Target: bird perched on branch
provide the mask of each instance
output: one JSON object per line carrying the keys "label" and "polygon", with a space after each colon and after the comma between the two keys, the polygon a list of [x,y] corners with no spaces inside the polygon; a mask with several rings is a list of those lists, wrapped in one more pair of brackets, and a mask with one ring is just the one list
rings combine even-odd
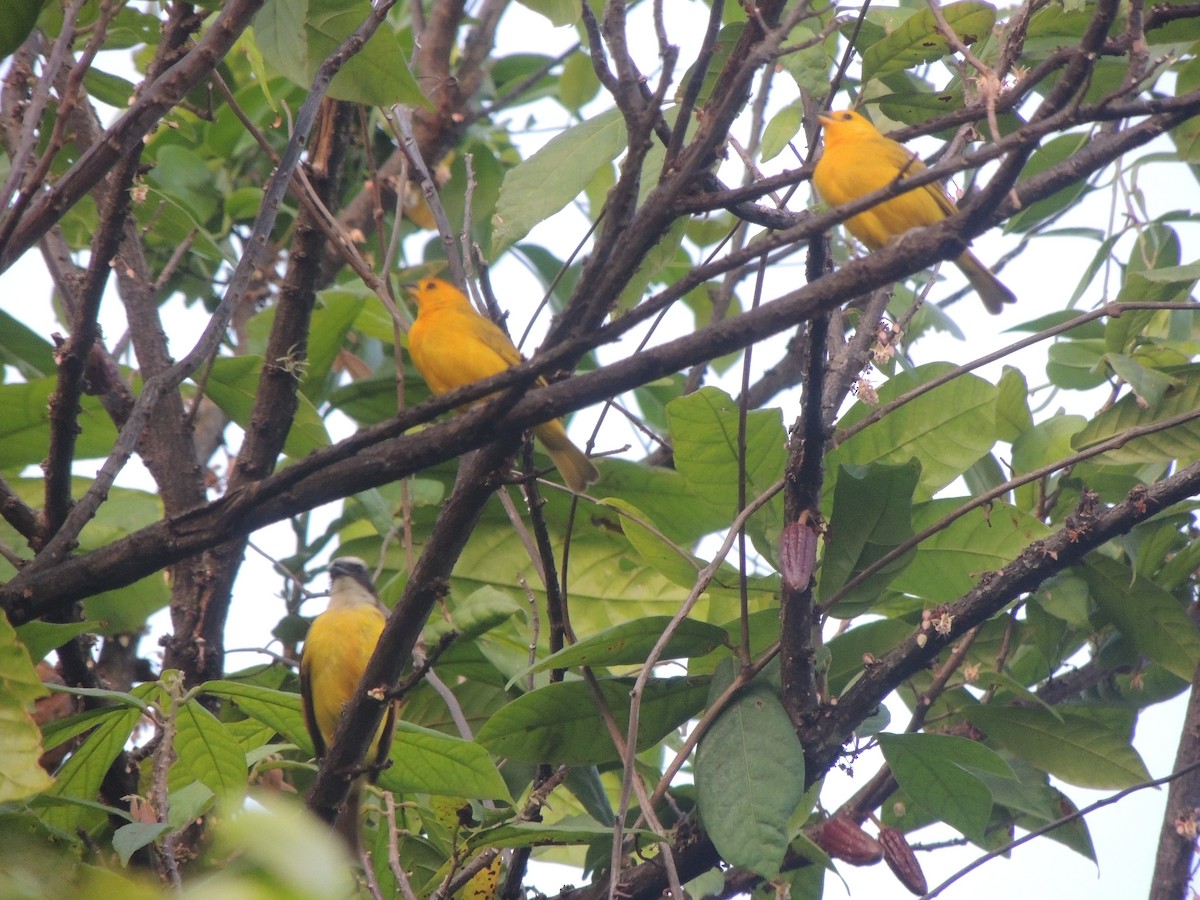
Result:
{"label": "bird perched on branch", "polygon": [[[358,689],[368,662],[375,649],[386,622],[386,611],[379,601],[369,570],[363,561],[354,557],[339,557],[330,563],[331,588],[328,608],[313,621],[305,641],[300,664],[301,695],[305,721],[313,742],[318,760],[324,757],[346,706]],[[396,704],[389,700],[387,709],[367,751],[365,759],[370,772],[355,779],[334,827],[356,855],[359,845],[359,811],[364,779],[374,780],[388,755],[395,723]]]}
{"label": "bird perched on branch", "polygon": [[[409,332],[409,348],[413,362],[433,393],[440,394],[500,373],[522,361],[521,355],[507,335],[495,324],[475,311],[462,291],[442,279],[427,278],[406,287],[418,305],[418,315]],[[599,478],[599,473],[584,453],[572,443],[558,418],[532,427],[532,432],[539,439],[571,490],[579,494]],[[537,384],[544,385],[544,380],[538,379]]]}
{"label": "bird perched on branch", "polygon": [[[818,116],[824,128],[824,151],[814,170],[813,183],[822,199],[832,207],[841,206],[926,169],[921,161],[905,147],[881,134],[870,121],[854,111],[837,111]],[[956,211],[955,205],[939,184],[929,183],[884,201],[846,220],[846,228],[870,250],[879,249],[896,237],[914,228],[936,224]],[[969,250],[954,260],[990,313],[999,315],[1004,304],[1016,302],[1016,296]]]}

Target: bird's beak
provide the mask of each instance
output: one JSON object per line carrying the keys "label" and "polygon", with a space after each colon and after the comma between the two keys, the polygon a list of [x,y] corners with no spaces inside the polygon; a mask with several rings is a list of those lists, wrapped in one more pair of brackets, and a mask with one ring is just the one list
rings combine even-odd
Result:
{"label": "bird's beak", "polygon": [[831,117],[825,114],[818,114],[817,118],[820,123],[824,126],[830,125],[833,121]]}
{"label": "bird's beak", "polygon": [[416,298],[418,285],[416,282],[410,282],[404,283],[401,286],[407,293],[415,299]]}

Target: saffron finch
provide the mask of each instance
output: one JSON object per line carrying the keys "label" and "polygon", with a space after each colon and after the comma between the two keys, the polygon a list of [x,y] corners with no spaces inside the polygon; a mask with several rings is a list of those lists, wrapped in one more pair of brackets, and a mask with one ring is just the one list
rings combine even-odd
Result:
{"label": "saffron finch", "polygon": [[[854,111],[836,111],[818,117],[824,128],[824,151],[814,170],[813,183],[823,200],[832,207],[843,205],[923,170],[925,166],[905,147],[881,134],[870,121]],[[933,225],[955,212],[957,208],[939,184],[929,183],[884,201],[846,220],[847,229],[870,250],[880,249],[891,240],[913,228]],[[966,251],[954,261],[991,314],[999,314],[1004,304],[1016,302],[1016,296],[970,251]]]}
{"label": "saffron finch", "polygon": [[[301,699],[305,719],[318,759],[324,756],[340,721],[343,710],[358,688],[367,664],[375,649],[386,622],[386,615],[379,601],[366,564],[356,557],[339,557],[330,563],[331,589],[328,608],[313,621],[304,644],[300,666]],[[364,776],[359,776],[353,785],[334,826],[354,853],[359,846],[359,809]],[[387,759],[393,732],[396,710],[394,701],[390,703],[367,752],[367,760],[376,767]]]}
{"label": "saffron finch", "polygon": [[[414,364],[434,394],[440,394],[500,373],[522,361],[520,354],[506,334],[495,324],[475,311],[466,296],[452,284],[437,278],[427,278],[407,288],[418,305],[418,314],[409,332],[409,349]],[[554,419],[532,428],[571,490],[579,494],[599,478],[599,473],[584,453],[570,441],[560,420]]]}

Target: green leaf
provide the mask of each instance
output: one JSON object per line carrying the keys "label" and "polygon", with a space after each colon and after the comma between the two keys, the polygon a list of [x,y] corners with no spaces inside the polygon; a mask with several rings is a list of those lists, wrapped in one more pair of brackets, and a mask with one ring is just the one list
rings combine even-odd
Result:
{"label": "green leaf", "polygon": [[571,53],[564,62],[558,85],[559,98],[566,109],[576,112],[598,94],[600,87],[590,56],[584,52]]}
{"label": "green leaf", "polygon": [[1119,734],[1092,718],[1064,709],[1057,716],[1041,709],[980,705],[964,709],[965,717],[986,733],[988,741],[1005,749],[1036,767],[1076,786],[1099,789],[1122,789],[1150,779],[1148,771],[1126,735]]}
{"label": "green leaf", "polygon": [[[454,604],[449,621],[440,617],[430,617],[423,632],[425,640],[432,643],[452,629],[457,633],[459,642],[472,640],[498,627],[521,613],[524,609],[510,594],[486,584]],[[389,595],[384,593],[385,601],[390,599]]]}
{"label": "green leaf", "polygon": [[1019,369],[1009,366],[1005,366],[1000,380],[997,385],[998,391],[996,413],[997,435],[999,439],[1011,443],[1015,441],[1034,425],[1029,405],[1029,393],[1028,384],[1024,375]]}
{"label": "green leaf", "polygon": [[600,504],[622,512],[619,520],[621,528],[631,545],[641,558],[676,584],[689,588],[695,583],[697,574],[702,567],[701,561],[671,541],[654,526],[653,521],[631,503],[615,498],[607,498]]}
{"label": "green leaf", "polygon": [[998,754],[981,744],[961,737],[932,734],[879,734],[880,747],[897,781],[911,799],[932,816],[949,824],[977,843],[983,843],[993,804],[992,793],[974,772],[984,772],[1007,779],[1015,777],[1011,769]]}
{"label": "green leaf", "polygon": [[[1052,530],[1036,518],[1009,504],[994,501],[989,507],[969,512],[922,542],[912,562],[891,584],[892,589],[923,598],[929,606],[949,602],[971,591],[984,573],[999,570],[1016,558],[1033,542],[1049,535]],[[925,530],[959,507],[966,498],[943,498],[914,506],[912,527],[917,533]]]}
{"label": "green leaf", "polygon": [[[828,457],[827,471],[837,465],[904,464],[914,457],[921,463],[921,476],[916,499],[925,499],[952,482],[992,448],[997,436],[995,415],[997,388],[977,376],[965,375],[926,393],[846,440]],[[921,366],[891,378],[878,389],[880,404],[887,403],[948,370],[949,365],[939,363]],[[838,424],[838,429],[845,429],[867,417],[872,409],[859,402],[854,405]]]}
{"label": "green leaf", "polygon": [[298,694],[276,690],[245,683],[219,680],[205,683],[202,687],[203,692],[228,699],[244,714],[272,728],[289,742],[297,745],[304,752],[311,756],[315,752],[301,712],[301,699]]}
{"label": "green leaf", "polygon": [[147,182],[163,194],[177,201],[199,223],[205,222],[215,214],[220,205],[220,194],[214,180],[214,174],[206,162],[198,153],[184,146],[169,144],[158,149],[154,159],[154,167],[147,176]]}
{"label": "green leaf", "polygon": [[318,294],[319,305],[313,312],[307,348],[307,359],[301,390],[315,405],[326,397],[327,381],[335,360],[341,351],[350,328],[366,304],[366,295],[349,291],[327,290]]}
{"label": "green leaf", "polygon": [[760,150],[760,157],[763,162],[769,161],[779,154],[797,134],[802,126],[804,111],[803,104],[798,100],[778,110],[767,124],[764,130]]}
{"label": "green leaf", "polygon": [[[738,410],[736,402],[720,389],[707,386],[668,403],[667,411],[676,468],[684,477],[696,496],[703,499],[713,511],[732,516],[737,505],[738,461]],[[748,498],[762,494],[782,477],[787,457],[785,433],[780,409],[750,410],[746,418],[746,490]]]}
{"label": "green leaf", "polygon": [[1059,387],[1075,390],[1087,390],[1106,383],[1106,368],[1103,363],[1104,343],[1103,339],[1073,339],[1060,341],[1050,346],[1048,353],[1047,373],[1053,383]]}
{"label": "green leaf", "polygon": [[[57,386],[55,376],[14,384],[0,385],[0,408],[6,412],[0,424],[0,469],[18,470],[25,466],[39,464],[47,455],[49,444],[49,400]],[[75,457],[79,460],[107,457],[118,437],[115,426],[96,398],[84,395],[80,401],[80,411],[76,419],[81,432],[76,437]]]}
{"label": "green leaf", "polygon": [[556,28],[575,24],[581,16],[581,4],[575,0],[520,0],[521,4],[532,11],[545,16]]}
{"label": "green leaf", "polygon": [[[262,357],[245,356],[241,357],[221,357],[215,360],[205,385],[206,392],[225,414],[243,428],[249,428],[255,397],[261,380],[264,363]],[[293,458],[300,458],[331,443],[316,408],[303,394],[299,394],[297,411],[284,444],[284,453]],[[290,364],[288,360],[278,360],[275,365],[286,366]]]}
{"label": "green leaf", "polygon": [[479,743],[464,740],[406,722],[399,721],[390,752],[392,765],[381,773],[379,781],[381,787],[392,792],[409,794],[419,792],[475,799],[494,799],[512,802],[507,786],[488,753]]}
{"label": "green leaf", "polygon": [[[576,681],[550,684],[521,696],[495,714],[477,734],[476,740],[496,755],[523,762],[584,765],[614,762],[620,759],[585,683]],[[652,746],[702,708],[707,694],[707,682],[701,679],[666,678],[649,680],[642,701],[637,742],[639,751]],[[626,734],[629,718],[629,692],[634,683],[632,679],[604,679],[599,682],[601,692],[622,734]]]}
{"label": "green leaf", "polygon": [[173,790],[195,781],[204,785],[224,804],[231,808],[239,806],[246,792],[247,780],[246,756],[240,745],[226,727],[196,700],[190,700],[180,705],[175,718],[176,732],[174,740],[176,759],[170,770],[170,785]]}
{"label": "green leaf", "polygon": [[[1073,205],[1084,194],[1092,190],[1086,180],[1081,179],[1049,196],[1036,201],[1024,208],[1005,223],[1003,228],[1006,233],[1023,233],[1028,232],[1062,210]],[[1064,162],[1084,147],[1091,139],[1087,133],[1071,133],[1060,135],[1042,143],[1034,152],[1018,177],[1018,185],[1052,167]]]}
{"label": "green leaf", "polygon": [[112,841],[113,847],[123,865],[128,866],[130,859],[134,853],[143,847],[154,842],[157,838],[171,830],[171,826],[166,823],[153,823],[133,822],[122,826],[114,832]]}
{"label": "green leaf", "polygon": [[[872,465],[863,469],[840,467],[835,485],[829,537],[821,566],[818,594],[822,604],[826,604],[850,579],[912,536],[914,532],[911,520],[912,497],[920,476],[920,466],[914,459],[899,465]],[[878,599],[881,591],[913,558],[914,550],[888,565],[841,599],[833,609],[833,614],[845,618],[862,612]]]}
{"label": "green leaf", "polygon": [[[865,50],[862,59],[862,79],[864,83],[940,59],[952,52],[933,15],[928,9],[920,9],[885,37]],[[962,43],[969,46],[989,36],[996,19],[996,8],[986,3],[966,0],[944,5],[942,11],[946,21]]]}
{"label": "green leaf", "polygon": [[697,800],[705,828],[722,858],[731,866],[746,869],[769,879],[777,876],[790,840],[788,821],[804,794],[804,754],[788,717],[774,691],[767,684],[752,684],[725,708],[699,743],[696,759]]}
{"label": "green leaf", "polygon": [[1146,367],[1133,358],[1124,354],[1112,353],[1106,355],[1105,359],[1116,375],[1128,384],[1133,393],[1135,401],[1139,407],[1154,406],[1162,400],[1168,388],[1180,386],[1178,381],[1156,369]]}
{"label": "green leaf", "polygon": [[[622,623],[569,646],[547,657],[513,678],[511,684],[530,674],[555,669],[639,664],[645,662],[663,632],[672,619],[666,616],[649,616],[633,621]],[[730,642],[725,630],[714,625],[685,618],[679,624],[660,656],[660,660],[682,659],[702,656]]]}
{"label": "green leaf", "polygon": [[1087,423],[1088,419],[1082,416],[1060,414],[1033,425],[1013,441],[1012,454],[1013,469],[1015,474],[1025,474],[1073,455],[1072,440]]}
{"label": "green leaf", "polygon": [[46,790],[53,781],[38,763],[42,750],[42,736],[30,713],[30,708],[35,700],[47,693],[27,652],[5,615],[0,614],[0,803],[24,799]]}
{"label": "green leaf", "polygon": [[1118,630],[1132,641],[1139,652],[1185,681],[1191,681],[1200,662],[1200,632],[1180,602],[1147,577],[1135,574],[1116,560],[1094,553],[1080,569],[1092,596],[1102,611]]}
{"label": "green leaf", "polygon": [[898,619],[881,619],[859,625],[837,635],[829,641],[828,646],[831,656],[827,679],[831,696],[838,696],[865,670],[867,658],[881,658],[906,638],[917,632],[915,626]]}
{"label": "green leaf", "polygon": [[33,30],[46,0],[10,0],[5,7],[4,15],[0,17],[0,59],[7,57],[17,50]]}
{"label": "green leaf", "polygon": [[[1134,395],[1126,395],[1095,417],[1075,435],[1071,445],[1077,450],[1082,450],[1124,433],[1134,427],[1148,425],[1200,409],[1200,366],[1189,366],[1173,372],[1176,383],[1165,390],[1160,403],[1143,408]],[[1120,465],[1165,462],[1200,458],[1200,418],[1192,420],[1169,429],[1137,438],[1118,448],[1107,451],[1093,461],[1100,463]]]}
{"label": "green leaf", "polygon": [[581,193],[599,168],[615,159],[626,147],[626,129],[619,110],[612,109],[556,135],[539,150],[506,173],[500,191],[493,220],[491,259],[495,259],[506,249],[529,233],[534,226],[560,210]]}
{"label": "green leaf", "polygon": [[39,335],[5,311],[0,310],[0,365],[12,365],[26,381],[54,375],[56,369],[53,351],[50,345]]}
{"label": "green leaf", "polygon": [[91,630],[97,630],[96,623],[87,621],[66,623],[53,623],[40,620],[33,620],[19,627],[17,633],[22,643],[24,643],[32,660],[41,661],[53,650],[75,637]]}
{"label": "green leaf", "polygon": [[[265,61],[275,70],[303,88],[309,88],[320,64],[367,19],[372,9],[367,2],[347,3],[343,0],[268,0],[255,19],[255,36]],[[429,107],[429,103],[412,74],[399,41],[386,20],[363,48],[349,59],[335,77],[329,89],[330,97],[370,105],[385,106],[400,103]]]}
{"label": "green leaf", "polygon": [[[125,745],[143,713],[135,704],[113,712],[102,720],[96,729],[68,758],[56,775],[56,780],[44,794],[47,799],[57,798],[72,799],[89,803],[93,802],[110,767]],[[48,805],[42,813],[42,819],[50,827],[72,834],[77,827],[89,830],[104,820],[99,810],[83,805],[70,804],[66,805]],[[156,682],[139,685],[131,692],[133,699],[143,703],[158,695],[160,688]]]}

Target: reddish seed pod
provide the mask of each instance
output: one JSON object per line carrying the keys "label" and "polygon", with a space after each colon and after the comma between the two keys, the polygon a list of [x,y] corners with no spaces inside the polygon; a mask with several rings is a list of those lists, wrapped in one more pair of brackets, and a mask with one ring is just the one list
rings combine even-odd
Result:
{"label": "reddish seed pod", "polygon": [[927,882],[918,860],[902,833],[894,828],[883,826],[880,830],[878,840],[884,851],[884,860],[905,888],[917,896],[922,896],[928,892]]}
{"label": "reddish seed pod", "polygon": [[844,816],[836,815],[826,820],[817,831],[813,839],[830,857],[858,866],[866,866],[878,863],[884,857],[884,850],[880,843],[849,818]]}

